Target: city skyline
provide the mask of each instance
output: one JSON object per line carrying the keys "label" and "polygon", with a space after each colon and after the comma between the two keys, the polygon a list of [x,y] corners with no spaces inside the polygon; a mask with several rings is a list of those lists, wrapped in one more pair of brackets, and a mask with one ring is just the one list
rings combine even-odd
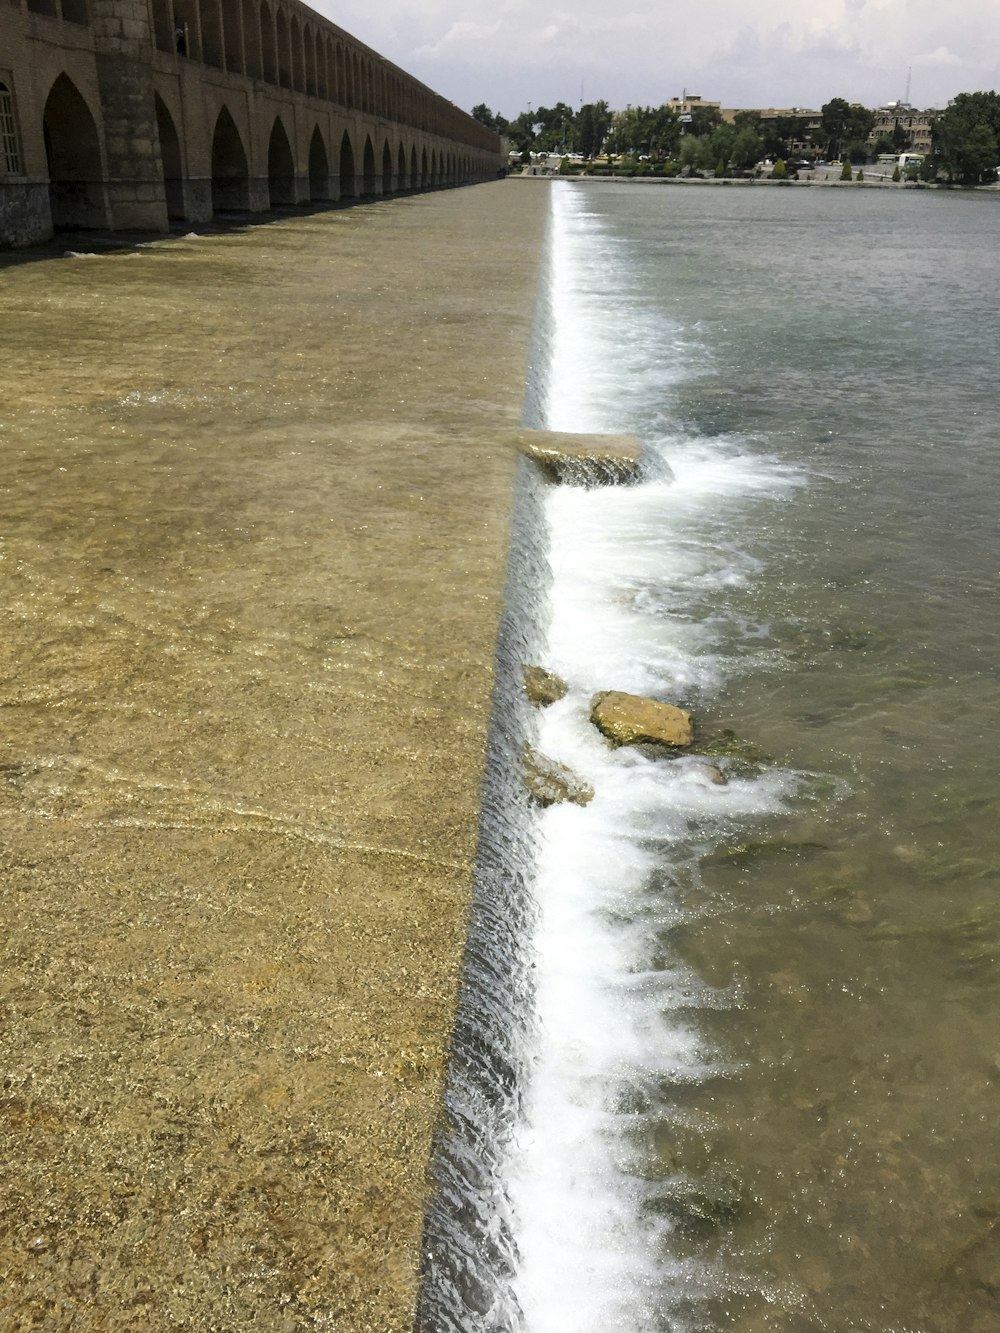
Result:
{"label": "city skyline", "polygon": [[872,107],[903,99],[909,82],[911,104],[920,108],[943,107],[959,92],[1000,87],[1000,44],[996,40],[996,0],[968,0],[950,13],[935,0],[818,0],[805,11],[798,0],[712,0],[698,9],[661,9],[641,4],[614,10],[596,0],[580,0],[571,12],[555,3],[531,4],[527,1],[427,0],[416,6],[388,0],[376,9],[357,0],[317,0],[313,7],[466,110],[482,102],[510,118],[531,105],[606,100],[613,106],[663,103],[687,90],[729,106],[817,107],[836,95]]}

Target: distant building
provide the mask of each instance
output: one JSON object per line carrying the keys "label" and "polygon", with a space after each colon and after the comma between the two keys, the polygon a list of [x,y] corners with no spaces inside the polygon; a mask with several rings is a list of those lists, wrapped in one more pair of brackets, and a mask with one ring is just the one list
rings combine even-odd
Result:
{"label": "distant building", "polygon": [[903,101],[889,103],[875,110],[875,122],[869,136],[869,142],[873,142],[882,137],[892,135],[898,125],[909,135],[911,151],[927,155],[931,150],[931,122],[939,113],[936,109],[920,110]]}
{"label": "distant building", "polygon": [[696,110],[705,110],[722,112],[721,103],[708,101],[695,94],[689,94],[685,91],[680,98],[676,97],[671,98],[667,104],[680,118],[683,123],[690,123],[692,115]]}

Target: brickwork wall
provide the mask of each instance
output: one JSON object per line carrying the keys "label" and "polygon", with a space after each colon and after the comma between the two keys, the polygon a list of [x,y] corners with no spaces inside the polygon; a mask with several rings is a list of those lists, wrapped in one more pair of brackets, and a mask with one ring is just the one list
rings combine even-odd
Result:
{"label": "brickwork wall", "polygon": [[166,230],[167,222],[164,180],[150,67],[152,40],[146,0],[92,0],[97,72],[105,135],[108,191],[114,229]]}

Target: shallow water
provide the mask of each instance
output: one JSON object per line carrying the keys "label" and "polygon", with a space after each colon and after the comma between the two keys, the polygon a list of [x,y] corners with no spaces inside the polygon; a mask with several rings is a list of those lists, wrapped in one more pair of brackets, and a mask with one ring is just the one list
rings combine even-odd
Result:
{"label": "shallow water", "polygon": [[518,197],[499,183],[107,249],[99,237],[73,237],[82,259],[37,250],[0,260],[0,437],[0,1255],[2,1326],[133,1332],[140,1329],[398,1329],[411,1326],[430,1151],[465,930],[514,461],[511,447],[530,332],[545,196]]}
{"label": "shallow water", "polygon": [[[1000,1276],[1000,1173],[995,1118],[1000,947],[1000,781],[994,760],[1000,577],[995,517],[1000,491],[994,399],[1000,340],[996,303],[1000,217],[992,198],[829,191],[556,186],[551,241],[551,354],[544,424],[560,430],[635,430],[646,444],[650,478],[636,489],[554,491],[547,505],[553,585],[545,661],[571,683],[571,695],[539,717],[537,743],[594,783],[592,805],[555,807],[539,817],[537,1012],[523,1122],[509,1164],[520,1264],[514,1285],[529,1333],[608,1329],[981,1330],[995,1328]],[[604,748],[587,722],[587,700],[599,688],[649,690],[695,710],[704,760],[666,764]]]}

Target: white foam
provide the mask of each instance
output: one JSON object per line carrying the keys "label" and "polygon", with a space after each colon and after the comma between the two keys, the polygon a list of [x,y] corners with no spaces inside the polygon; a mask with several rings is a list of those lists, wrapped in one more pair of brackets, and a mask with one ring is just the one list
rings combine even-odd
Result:
{"label": "white foam", "polygon": [[[783,494],[802,481],[738,438],[692,441],[664,436],[647,443],[657,457],[653,478],[633,487],[553,487],[546,498],[552,580],[546,663],[567,680],[569,695],[538,714],[537,748],[585,778],[596,791],[590,805],[557,805],[540,814],[536,894],[536,1027],[522,1120],[508,1168],[520,1265],[513,1281],[527,1333],[639,1333],[666,1327],[672,1293],[712,1292],[722,1280],[713,1269],[671,1259],[668,1220],[644,1206],[650,1188],[633,1166],[642,1113],[621,1111],[623,1095],[638,1090],[654,1100],[663,1081],[688,1082],[720,1072],[720,1058],[698,1034],[697,1011],[736,1003],[736,994],[710,988],[677,960],[663,961],[660,941],[681,910],[669,887],[670,856],[692,857],[692,830],[723,830],[778,811],[800,783],[794,774],[778,771],[720,782],[717,762],[691,757],[669,762],[609,746],[588,720],[593,691],[614,688],[679,699],[719,688],[724,667],[711,617],[694,611],[724,589],[757,577],[760,568],[738,545],[740,507]],[[553,342],[547,426],[569,430],[621,430],[620,375],[627,365],[641,394],[665,394],[684,378],[690,348],[665,316],[608,300],[606,266],[616,260],[616,240],[603,232],[600,218],[584,213],[572,188],[555,188],[552,234]]]}

